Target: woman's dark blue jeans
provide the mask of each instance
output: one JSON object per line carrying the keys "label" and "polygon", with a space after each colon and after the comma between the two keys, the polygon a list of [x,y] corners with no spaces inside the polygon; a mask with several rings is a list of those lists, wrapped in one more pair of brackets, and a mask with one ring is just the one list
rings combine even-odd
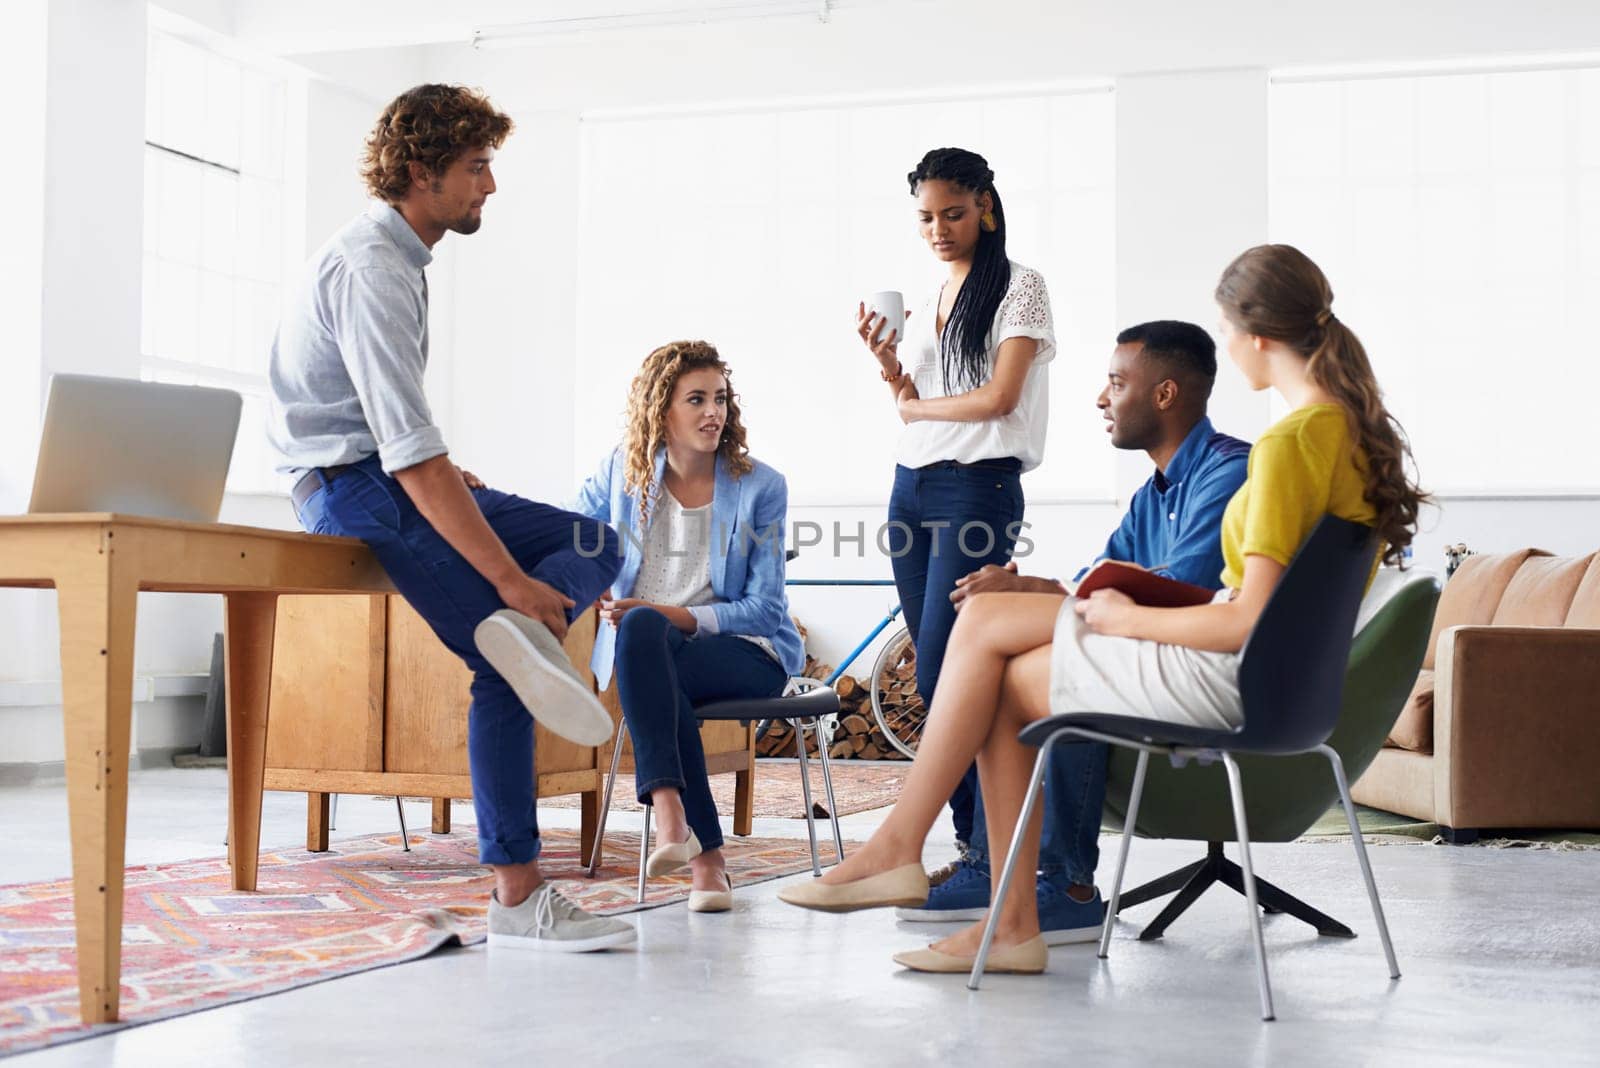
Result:
{"label": "woman's dark blue jeans", "polygon": [[761,647],[738,636],[717,634],[691,638],[671,623],[664,614],[650,607],[636,607],[627,612],[619,625],[615,657],[615,675],[620,702],[634,750],[637,799],[648,806],[654,789],[673,786],[680,791],[689,826],[707,852],[720,847],[724,841],[710,786],[694,707],[724,700],[780,697],[789,679],[783,667]]}
{"label": "woman's dark blue jeans", "polygon": [[[968,464],[942,462],[915,469],[897,466],[889,508],[888,543],[895,580],[907,627],[916,647],[916,677],[919,694],[930,709],[956,611],[950,600],[957,579],[990,564],[1002,565],[1009,560],[1020,531],[1025,502],[1020,482],[1021,461],[1007,457]],[[977,791],[976,767],[967,772],[950,801],[958,841],[971,842]]]}

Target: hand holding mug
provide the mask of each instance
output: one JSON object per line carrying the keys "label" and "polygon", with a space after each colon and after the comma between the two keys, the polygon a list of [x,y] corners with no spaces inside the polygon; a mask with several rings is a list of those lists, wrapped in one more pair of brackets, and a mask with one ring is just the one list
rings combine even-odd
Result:
{"label": "hand holding mug", "polygon": [[858,335],[873,353],[885,371],[892,371],[898,363],[897,347],[903,332],[903,324],[910,314],[904,310],[901,294],[895,291],[885,291],[873,295],[870,301],[859,303],[856,323]]}

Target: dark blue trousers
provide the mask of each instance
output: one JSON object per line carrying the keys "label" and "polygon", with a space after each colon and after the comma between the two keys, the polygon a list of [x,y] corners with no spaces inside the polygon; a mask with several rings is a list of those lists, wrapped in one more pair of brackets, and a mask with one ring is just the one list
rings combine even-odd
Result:
{"label": "dark blue trousers", "polygon": [[688,824],[706,852],[720,847],[724,841],[710,785],[694,707],[724,700],[780,697],[789,679],[782,666],[762,648],[744,638],[721,634],[690,638],[654,608],[636,607],[626,613],[619,624],[615,658],[615,675],[618,694],[634,750],[637,800],[649,805],[654,789],[675,786],[681,793]]}
{"label": "dark blue trousers", "polygon": [[[889,508],[888,546],[906,625],[916,647],[917,690],[930,709],[956,612],[950,600],[957,579],[988,564],[1002,565],[1010,559],[1024,511],[1019,462],[1011,458],[967,464],[941,463],[915,469],[897,466]],[[976,767],[969,769],[950,800],[958,841],[971,843],[977,790]]]}
{"label": "dark blue trousers", "polygon": [[[1093,886],[1098,859],[1098,837],[1105,794],[1108,763],[1108,745],[1096,742],[1061,742],[1055,747],[1045,773],[1043,826],[1039,862],[1040,871],[1063,889],[1067,882]],[[969,862],[983,870],[990,871],[989,839],[981,791],[976,798],[968,856]]]}
{"label": "dark blue trousers", "polygon": [[[468,742],[481,863],[500,865],[526,863],[539,855],[540,844],[535,811],[534,720],[510,687],[477,652],[472,633],[482,620],[505,606],[495,589],[424,519],[398,482],[383,472],[375,455],[328,481],[300,508],[299,521],[308,532],[359,537],[371,548],[398,590],[452,652],[461,657],[472,671]],[[520,566],[530,575],[564,593],[576,603],[568,619],[584,611],[611,584],[621,566],[620,541],[611,528],[580,515],[490,489],[471,491],[486,520]]]}

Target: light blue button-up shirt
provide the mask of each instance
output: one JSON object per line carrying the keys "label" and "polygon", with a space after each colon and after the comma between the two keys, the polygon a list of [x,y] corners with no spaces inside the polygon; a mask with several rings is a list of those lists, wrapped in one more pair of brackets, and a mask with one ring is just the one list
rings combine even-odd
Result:
{"label": "light blue button-up shirt", "polygon": [[1178,580],[1213,589],[1222,587],[1221,519],[1229,501],[1245,480],[1250,444],[1216,431],[1207,417],[1201,417],[1163,470],[1159,470],[1133,495],[1128,512],[1100,558],[1132,562]]}
{"label": "light blue button-up shirt", "polygon": [[310,468],[351,464],[377,453],[385,472],[392,473],[448,452],[441,432],[435,425],[422,387],[428,352],[428,296],[424,268],[432,261],[431,251],[393,206],[377,201],[319,248],[291,288],[271,351],[268,437],[282,457],[278,471],[297,476]]}

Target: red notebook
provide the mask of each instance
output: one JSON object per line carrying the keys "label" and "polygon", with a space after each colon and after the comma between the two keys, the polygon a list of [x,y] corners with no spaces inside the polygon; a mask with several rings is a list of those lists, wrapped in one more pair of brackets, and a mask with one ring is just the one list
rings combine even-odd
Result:
{"label": "red notebook", "polygon": [[1186,607],[1210,603],[1215,597],[1217,591],[1163,576],[1130,563],[1111,560],[1102,560],[1091,568],[1077,586],[1075,596],[1084,597],[1099,589],[1116,589],[1130,596],[1137,604],[1154,607]]}

